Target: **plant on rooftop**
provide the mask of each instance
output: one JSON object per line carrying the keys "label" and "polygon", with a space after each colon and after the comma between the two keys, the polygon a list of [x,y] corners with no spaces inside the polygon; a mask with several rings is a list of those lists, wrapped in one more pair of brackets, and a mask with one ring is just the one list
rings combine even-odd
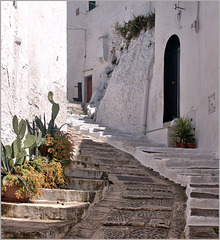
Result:
{"label": "plant on rooftop", "polygon": [[141,31],[143,30],[145,31],[151,29],[155,26],[155,13],[150,12],[147,16],[142,15],[134,16],[134,18],[133,19],[128,21],[129,22],[124,22],[124,24],[123,25],[116,22],[115,27],[115,29],[116,33],[117,33],[124,38],[127,46],[128,47],[132,38],[134,38],[138,37]]}

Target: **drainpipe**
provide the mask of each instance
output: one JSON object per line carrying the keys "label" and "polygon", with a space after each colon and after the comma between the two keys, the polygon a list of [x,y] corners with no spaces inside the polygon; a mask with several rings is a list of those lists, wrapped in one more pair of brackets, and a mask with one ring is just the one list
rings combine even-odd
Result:
{"label": "drainpipe", "polygon": [[191,28],[195,28],[195,32],[198,33],[199,31],[199,16],[200,2],[197,2],[197,16],[195,21],[191,24]]}
{"label": "drainpipe", "polygon": [[143,125],[142,132],[145,136],[146,135],[147,127],[147,120],[148,106],[149,96],[150,82],[153,76],[153,72],[154,58],[154,52],[153,50],[153,54],[150,60],[149,66],[147,72],[147,78],[145,88],[145,95],[144,100],[145,106],[143,116],[144,114],[143,119],[144,117],[143,121]]}

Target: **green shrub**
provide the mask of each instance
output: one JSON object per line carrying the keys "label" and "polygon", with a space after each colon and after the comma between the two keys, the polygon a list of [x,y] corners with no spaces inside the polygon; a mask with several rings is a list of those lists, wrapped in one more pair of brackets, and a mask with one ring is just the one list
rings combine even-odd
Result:
{"label": "green shrub", "polygon": [[155,25],[155,13],[150,12],[149,15],[145,16],[144,15],[134,16],[134,18],[133,19],[128,21],[129,22],[124,22],[124,25],[122,25],[117,22],[116,21],[115,27],[115,31],[125,39],[128,48],[130,42],[132,38],[134,38],[138,37],[141,31],[143,30],[145,31],[154,27]]}

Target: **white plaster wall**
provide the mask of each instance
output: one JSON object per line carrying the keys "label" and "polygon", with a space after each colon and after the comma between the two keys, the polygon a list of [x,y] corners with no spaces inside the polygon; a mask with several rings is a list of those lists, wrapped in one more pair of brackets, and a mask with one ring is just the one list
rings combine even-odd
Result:
{"label": "white plaster wall", "polygon": [[[176,33],[180,40],[180,116],[188,114],[194,117],[196,132],[196,136],[198,140],[198,148],[219,152],[219,2],[200,2],[199,19],[199,32],[196,34],[194,27],[192,30],[191,25],[197,16],[197,2],[180,2],[180,7],[186,8],[181,13],[181,18],[179,23],[177,19],[177,12],[173,8],[174,2],[156,2],[156,9],[155,44],[155,61],[153,77],[150,87],[150,91],[147,126],[147,131],[163,128],[163,87],[164,51],[169,37]],[[208,114],[208,97],[215,93],[215,112]],[[153,137],[152,131],[150,136]]]}
{"label": "white plaster wall", "polygon": [[132,40],[127,51],[122,54],[118,66],[116,66],[112,74],[112,77],[110,81],[104,97],[103,98],[100,103],[97,114],[97,122],[104,122],[104,124],[119,130],[136,134],[143,134],[144,110],[145,106],[144,101],[147,82],[150,77],[150,72],[153,66],[154,60],[154,30],[146,31],[147,32],[142,31],[139,38]]}
{"label": "white plaster wall", "polygon": [[[88,1],[80,1],[76,2],[72,2],[68,3],[68,25],[87,29],[86,30],[86,50],[85,47],[85,38],[82,31],[72,30],[68,30],[69,37],[68,38],[68,46],[71,50],[72,54],[68,52],[69,56],[68,61],[68,100],[71,101],[73,97],[77,97],[77,89],[73,87],[79,82],[84,83],[84,78],[92,74],[93,80],[93,93],[97,88],[101,80],[102,73],[107,66],[110,60],[111,52],[116,40],[115,38],[114,27],[116,22],[122,23],[131,19],[133,15],[145,14],[149,11],[154,10],[155,3],[146,1],[96,1],[97,7],[88,12]],[[75,13],[77,7],[81,12],[77,17]],[[83,52],[86,51],[86,58],[82,59]],[[70,31],[75,33],[69,33]]]}
{"label": "white plaster wall", "polygon": [[[82,78],[91,74],[93,75],[93,92],[99,86],[100,80],[106,66],[109,66],[112,47],[118,43],[113,30],[115,21],[122,23],[132,18],[133,11],[137,14],[145,14],[155,7],[156,12],[155,35],[155,61],[153,69],[153,77],[149,82],[149,97],[148,102],[144,97],[143,88],[146,74],[140,74],[140,78],[137,80],[137,72],[140,66],[132,68],[134,70],[127,69],[127,64],[122,64],[114,69],[106,94],[100,104],[96,119],[114,128],[135,133],[140,133],[144,123],[144,113],[147,108],[147,123],[146,130],[150,138],[157,141],[161,138],[161,142],[167,142],[166,129],[163,123],[163,101],[164,96],[163,89],[164,54],[167,41],[175,33],[180,39],[180,113],[181,116],[188,114],[193,117],[195,122],[197,142],[200,149],[219,152],[219,5],[218,1],[201,1],[199,12],[199,31],[197,34],[191,26],[197,17],[197,1],[180,1],[178,5],[186,10],[181,10],[181,16],[179,21],[177,17],[178,10],[174,10],[175,1],[157,2],[151,3],[143,1],[141,2],[114,2],[102,2],[97,1],[97,7],[85,15],[86,23],[86,56],[84,64],[84,70],[93,69],[78,76],[74,81],[82,81]],[[103,44],[99,38],[101,36],[108,36],[108,61],[101,57],[103,52]],[[208,115],[208,97],[212,96],[215,93],[215,101],[214,99],[215,111]],[[82,69],[82,63],[73,67],[74,74]],[[132,81],[132,77],[136,80],[136,84],[139,88],[139,96],[135,98],[137,91]],[[137,55],[143,54],[141,45],[136,51],[136,60],[141,57]],[[124,69],[128,70],[127,75],[123,75],[121,82],[118,81]],[[136,66],[137,62],[132,61],[132,66]],[[83,49],[82,44],[76,46]],[[125,84],[127,78],[129,84]],[[79,57],[76,53],[75,57]]]}
{"label": "white plaster wall", "polygon": [[52,106],[47,99],[47,94],[50,90],[54,92],[54,101],[60,104],[60,111],[56,121],[58,126],[62,123],[66,122],[66,110],[67,106],[66,95],[66,17],[66,2],[44,1],[17,1],[17,9],[13,8],[13,1],[1,1],[1,42],[2,46],[1,57],[1,138],[4,143],[9,142],[14,138],[12,131],[12,118],[15,114],[20,118],[32,120],[36,114],[42,116],[46,111],[46,117],[49,122]]}

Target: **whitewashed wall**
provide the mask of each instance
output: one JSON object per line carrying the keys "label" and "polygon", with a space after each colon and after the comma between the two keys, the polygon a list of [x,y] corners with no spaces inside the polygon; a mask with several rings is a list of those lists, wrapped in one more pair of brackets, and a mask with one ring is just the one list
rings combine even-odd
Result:
{"label": "whitewashed wall", "polygon": [[60,104],[60,111],[57,120],[57,125],[66,122],[66,87],[66,23],[66,2],[46,1],[16,1],[17,9],[13,5],[13,1],[1,1],[1,44],[2,49],[1,54],[1,137],[4,143],[9,142],[14,138],[11,131],[12,123],[12,116],[16,114],[20,118],[25,118],[32,120],[36,114],[43,116],[45,111],[48,122],[50,119],[51,109],[51,105],[47,99],[47,94],[50,90],[54,92],[54,101]]}
{"label": "whitewashed wall", "polygon": [[[85,20],[86,38],[86,58],[84,58],[84,67],[76,61],[73,69],[75,82],[81,81],[88,75],[92,74],[94,82],[93,91],[97,88],[101,75],[104,71],[105,67],[109,64],[110,59],[105,60],[102,55],[102,44],[100,44],[100,36],[107,36],[108,42],[108,58],[116,40],[115,36],[113,32],[115,22],[123,23],[123,21],[127,21],[133,17],[133,11],[136,15],[141,14],[146,14],[155,7],[156,16],[155,31],[155,50],[153,72],[153,78],[146,82],[146,74],[140,74],[139,79],[137,76],[144,68],[144,64],[147,64],[147,57],[145,62],[141,61],[143,68],[139,71],[140,58],[145,55],[144,45],[142,45],[135,51],[129,53],[125,52],[120,57],[126,62],[133,61],[127,75],[122,71],[126,70],[127,65],[120,64],[114,68],[105,96],[101,101],[97,115],[97,120],[101,121],[105,124],[124,131],[141,134],[146,122],[146,128],[147,136],[154,141],[168,144],[168,128],[163,124],[164,86],[164,54],[166,45],[169,38],[175,33],[180,39],[180,116],[187,115],[193,118],[195,125],[198,148],[219,153],[219,5],[218,1],[201,1],[199,5],[198,19],[199,21],[199,31],[195,32],[195,28],[191,28],[192,23],[197,19],[197,12],[198,2],[194,1],[180,1],[179,6],[185,9],[181,11],[180,19],[178,20],[177,15],[178,11],[174,9],[174,5],[178,2],[172,1],[151,3],[146,1],[138,2],[129,2],[121,1],[113,2],[97,1],[97,7],[90,12],[74,17],[74,22],[78,17],[79,23],[82,23],[81,18]],[[75,47],[83,52],[83,38],[78,35],[73,40]],[[210,99],[215,109],[212,113],[209,113],[210,105]],[[146,88],[149,88],[149,99],[145,98]],[[73,49],[76,59],[80,58],[77,52]],[[73,9],[80,5],[77,2]],[[132,60],[126,58],[134,56]],[[147,121],[143,118],[147,115]],[[141,38],[136,41],[137,45]],[[130,81],[133,77],[135,82]],[[135,48],[135,42],[133,46],[131,49]],[[145,68],[146,72],[150,69]],[[145,86],[145,94],[143,89]]]}
{"label": "whitewashed wall", "polygon": [[[186,10],[181,10],[181,17],[178,22],[177,15],[178,11],[173,9],[175,2],[156,2],[156,9],[155,44],[155,62],[153,76],[150,87],[149,105],[147,123],[148,137],[166,142],[166,132],[163,123],[163,84],[164,62],[164,55],[166,44],[169,38],[175,33],[180,39],[180,116],[187,115],[194,118],[198,147],[201,149],[219,152],[219,3],[210,1],[205,2],[201,1],[199,5],[199,30],[196,34],[195,28],[191,28],[191,24],[197,19],[197,2],[182,1],[179,6]],[[212,102],[215,106],[215,111],[209,115],[208,111],[209,105],[208,98],[214,94],[216,99]]]}
{"label": "whitewashed wall", "polygon": [[[154,11],[154,2],[145,1],[96,1],[97,6],[92,10],[88,12],[88,1],[73,1],[68,3],[68,75],[68,100],[73,102],[73,97],[77,97],[77,88],[74,88],[78,82],[82,82],[84,89],[84,78],[88,76],[92,75],[93,79],[93,93],[99,85],[101,76],[105,68],[108,64],[110,60],[111,52],[116,41],[115,36],[114,27],[116,22],[122,23],[133,18],[133,15],[144,14],[151,10]],[[76,17],[76,10],[78,7],[81,13]],[[84,91],[83,92],[83,100],[85,100]],[[86,32],[82,30],[86,28]]]}

